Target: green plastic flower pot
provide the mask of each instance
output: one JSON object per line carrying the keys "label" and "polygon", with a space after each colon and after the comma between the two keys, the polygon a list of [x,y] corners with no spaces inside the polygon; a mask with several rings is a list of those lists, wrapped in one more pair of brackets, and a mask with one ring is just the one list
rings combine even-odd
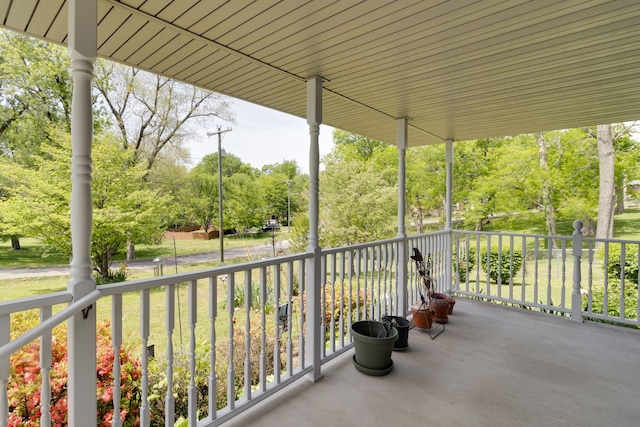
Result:
{"label": "green plastic flower pot", "polygon": [[352,324],[351,331],[355,347],[354,364],[359,371],[369,375],[379,376],[388,374],[391,370],[393,366],[391,356],[394,344],[398,338],[398,330],[387,323],[387,328],[382,322],[374,321],[359,321]]}

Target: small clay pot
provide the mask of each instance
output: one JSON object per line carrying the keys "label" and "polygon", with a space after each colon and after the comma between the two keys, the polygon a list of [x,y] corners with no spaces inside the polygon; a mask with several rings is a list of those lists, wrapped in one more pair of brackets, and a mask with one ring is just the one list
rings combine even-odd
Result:
{"label": "small clay pot", "polygon": [[448,298],[449,308],[448,313],[450,316],[453,312],[453,309],[455,304],[455,300],[454,297],[450,296]]}
{"label": "small clay pot", "polygon": [[431,329],[433,319],[432,318],[433,310],[427,307],[422,305],[416,304],[411,307],[411,311],[413,316],[413,324],[416,328],[423,329]]}
{"label": "small clay pot", "polygon": [[433,298],[430,301],[430,306],[434,311],[433,317],[433,321],[440,323],[448,323],[448,318],[449,308],[448,295],[440,293],[435,293]]}

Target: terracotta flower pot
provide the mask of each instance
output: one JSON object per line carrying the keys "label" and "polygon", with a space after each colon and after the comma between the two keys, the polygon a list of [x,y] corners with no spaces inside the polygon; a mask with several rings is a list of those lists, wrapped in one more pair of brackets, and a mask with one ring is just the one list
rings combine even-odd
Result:
{"label": "terracotta flower pot", "polygon": [[447,323],[448,319],[449,308],[448,295],[440,293],[435,293],[433,298],[430,301],[430,306],[434,311],[433,317],[433,321],[440,323]]}
{"label": "terracotta flower pot", "polygon": [[449,308],[448,313],[449,315],[453,314],[453,309],[455,304],[455,300],[454,297],[450,296],[448,298]]}
{"label": "terracotta flower pot", "polygon": [[411,311],[413,316],[413,323],[416,328],[423,329],[430,329],[432,325],[432,316],[433,310],[425,306],[421,306],[420,304],[416,304],[411,307]]}

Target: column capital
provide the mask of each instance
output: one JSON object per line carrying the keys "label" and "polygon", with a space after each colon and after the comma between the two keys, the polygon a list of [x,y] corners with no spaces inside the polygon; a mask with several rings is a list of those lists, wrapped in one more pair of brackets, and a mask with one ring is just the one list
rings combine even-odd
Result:
{"label": "column capital", "polygon": [[68,5],[68,54],[72,60],[86,60],[93,62],[97,56],[97,0],[69,0]]}
{"label": "column capital", "polygon": [[307,122],[309,126],[319,126],[322,122],[322,85],[323,79],[319,76],[314,76],[307,79]]}
{"label": "column capital", "polygon": [[397,127],[397,146],[399,150],[406,150],[408,146],[408,117],[402,117],[396,119]]}

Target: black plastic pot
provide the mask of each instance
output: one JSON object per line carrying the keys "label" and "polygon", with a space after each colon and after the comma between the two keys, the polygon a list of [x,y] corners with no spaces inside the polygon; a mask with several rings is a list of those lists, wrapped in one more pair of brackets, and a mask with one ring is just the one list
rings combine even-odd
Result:
{"label": "black plastic pot", "polygon": [[405,350],[408,346],[408,338],[410,323],[410,321],[402,317],[392,316],[383,316],[383,322],[390,322],[392,326],[398,330],[398,340],[394,343],[393,350],[400,351]]}

